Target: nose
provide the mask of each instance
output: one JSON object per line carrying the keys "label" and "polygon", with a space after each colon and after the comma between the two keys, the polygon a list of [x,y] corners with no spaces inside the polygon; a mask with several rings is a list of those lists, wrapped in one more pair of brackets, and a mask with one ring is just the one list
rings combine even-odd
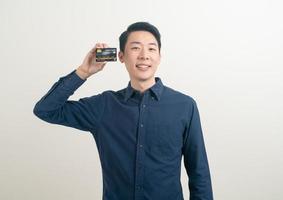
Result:
{"label": "nose", "polygon": [[141,50],[138,58],[142,60],[148,60],[149,58],[148,54],[144,48],[141,49]]}

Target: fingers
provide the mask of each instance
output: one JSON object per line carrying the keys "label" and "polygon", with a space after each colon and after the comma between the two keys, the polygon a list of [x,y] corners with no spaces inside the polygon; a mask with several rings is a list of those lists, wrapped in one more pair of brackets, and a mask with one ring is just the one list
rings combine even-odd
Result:
{"label": "fingers", "polygon": [[94,46],[97,48],[104,48],[103,45],[103,43],[98,43]]}
{"label": "fingers", "polygon": [[106,43],[102,43],[103,48],[108,48],[108,45]]}
{"label": "fingers", "polygon": [[[94,47],[92,48],[90,52],[89,52],[91,56],[95,56],[96,53],[95,52],[97,48],[108,48],[109,46],[105,43],[96,43]],[[103,64],[103,66],[108,62],[105,61],[103,62],[98,62],[102,64]]]}
{"label": "fingers", "polygon": [[108,48],[109,46],[105,43],[96,43],[94,47],[92,48],[90,52],[92,54],[96,52],[94,51],[98,48]]}
{"label": "fingers", "polygon": [[108,45],[105,43],[96,43],[95,47],[93,48],[108,48]]}

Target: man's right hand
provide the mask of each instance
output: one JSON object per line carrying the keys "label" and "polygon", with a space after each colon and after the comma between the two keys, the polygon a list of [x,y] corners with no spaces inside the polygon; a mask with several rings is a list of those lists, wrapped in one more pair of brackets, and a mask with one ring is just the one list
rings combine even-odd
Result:
{"label": "man's right hand", "polygon": [[106,62],[96,62],[95,58],[96,56],[96,49],[99,48],[107,48],[108,46],[107,44],[103,43],[97,43],[93,49],[87,54],[82,64],[77,68],[76,72],[79,77],[85,80],[86,79],[92,75],[102,70],[106,64]]}

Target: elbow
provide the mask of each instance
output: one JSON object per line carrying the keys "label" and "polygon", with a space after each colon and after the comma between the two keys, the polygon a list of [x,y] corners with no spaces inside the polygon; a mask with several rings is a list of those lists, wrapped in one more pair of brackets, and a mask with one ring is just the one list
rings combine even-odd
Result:
{"label": "elbow", "polygon": [[38,117],[40,117],[40,110],[38,105],[36,104],[33,109],[33,114]]}
{"label": "elbow", "polygon": [[38,103],[34,106],[33,110],[33,114],[37,117],[42,120],[50,123],[54,123],[54,119],[56,119],[56,116],[58,113],[59,112],[55,110],[53,111],[46,110],[46,107],[39,103]]}
{"label": "elbow", "polygon": [[41,110],[43,109],[41,109],[39,104],[38,103],[34,106],[33,110],[33,114],[39,118],[42,119],[44,118],[44,111]]}

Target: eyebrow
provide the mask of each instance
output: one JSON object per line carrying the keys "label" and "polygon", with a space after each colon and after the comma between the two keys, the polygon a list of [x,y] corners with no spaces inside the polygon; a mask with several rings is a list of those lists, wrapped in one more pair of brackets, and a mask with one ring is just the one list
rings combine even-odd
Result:
{"label": "eyebrow", "polygon": [[[129,44],[141,44],[141,42],[135,41],[134,41]],[[154,42],[150,43],[147,44],[152,45],[153,45],[157,46],[158,45]]]}

